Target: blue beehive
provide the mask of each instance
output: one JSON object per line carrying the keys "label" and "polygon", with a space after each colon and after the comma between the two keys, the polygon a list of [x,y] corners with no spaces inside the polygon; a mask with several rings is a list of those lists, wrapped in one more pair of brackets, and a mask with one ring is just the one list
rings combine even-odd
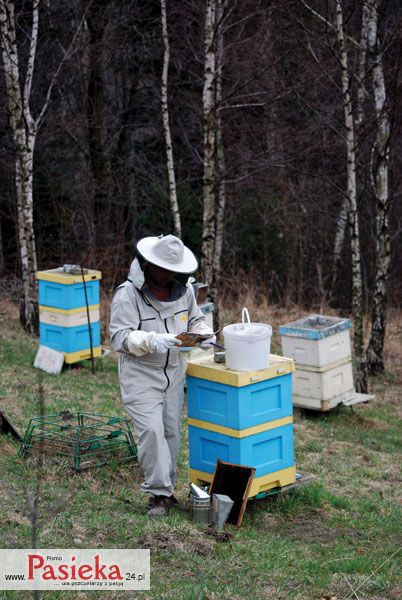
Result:
{"label": "blue beehive", "polygon": [[294,466],[293,424],[288,424],[240,438],[203,428],[189,426],[189,442],[190,468],[213,474],[218,460],[256,468],[256,478]]}
{"label": "blue beehive", "polygon": [[291,375],[294,368],[293,360],[271,355],[268,368],[257,372],[240,372],[229,369],[223,364],[218,364],[210,357],[189,362],[187,373],[187,386],[190,478],[194,483],[211,482],[216,465],[218,460],[255,468],[255,477],[249,492],[250,497],[273,487],[282,487],[295,481],[292,405],[292,388]]}
{"label": "blue beehive", "polygon": [[287,416],[292,415],[292,390],[291,373],[277,377],[239,387],[189,376],[187,378],[187,390],[188,416],[194,418],[236,429],[243,429],[264,423]]}
{"label": "blue beehive", "polygon": [[[91,344],[88,325],[72,327],[62,327],[40,322],[40,338],[41,344],[61,352],[72,353],[89,348]],[[100,323],[99,321],[90,325],[91,329],[92,343],[93,347],[100,346]]]}
{"label": "blue beehive", "polygon": [[[40,339],[41,344],[64,353],[66,363],[71,363],[91,357],[91,340],[93,356],[101,356],[100,326],[99,313],[100,271],[90,270],[84,270],[84,274],[75,274],[58,269],[37,272],[39,293]],[[88,323],[87,302],[89,311],[89,320],[92,340],[90,339]]]}
{"label": "blue beehive", "polygon": [[[86,307],[84,284],[81,275],[72,275],[68,273],[59,272],[56,268],[52,270],[39,272],[37,274],[39,290],[39,304],[45,306],[68,310]],[[85,275],[86,279],[85,282],[88,304],[94,305],[99,303],[100,281],[100,271],[89,271],[90,275]]]}

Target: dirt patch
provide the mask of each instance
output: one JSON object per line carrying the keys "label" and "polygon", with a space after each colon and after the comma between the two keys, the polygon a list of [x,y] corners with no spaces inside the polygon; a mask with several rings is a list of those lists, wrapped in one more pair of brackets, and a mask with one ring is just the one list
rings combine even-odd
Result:
{"label": "dirt patch", "polygon": [[380,592],[372,588],[378,587],[370,575],[352,576],[348,574],[338,573],[333,573],[331,585],[329,588],[332,591],[323,593],[322,600],[332,599],[339,600],[343,600],[347,598],[361,598],[361,600],[390,600],[400,600],[402,588],[398,586],[388,586]]}
{"label": "dirt patch", "polygon": [[165,530],[159,531],[155,531],[147,533],[138,540],[139,547],[153,551],[165,551],[170,553],[177,552],[188,554],[195,554],[203,556],[209,556],[214,553],[215,541],[213,537],[207,536],[200,530],[189,530],[183,531],[171,531]]}
{"label": "dirt patch", "polygon": [[308,515],[299,515],[287,520],[287,526],[281,534],[292,540],[299,540],[305,543],[315,543],[323,545],[331,544],[333,541],[342,537],[350,538],[356,536],[356,531],[352,529],[332,527],[328,526],[322,524],[322,518],[320,515],[314,516],[310,514]]}

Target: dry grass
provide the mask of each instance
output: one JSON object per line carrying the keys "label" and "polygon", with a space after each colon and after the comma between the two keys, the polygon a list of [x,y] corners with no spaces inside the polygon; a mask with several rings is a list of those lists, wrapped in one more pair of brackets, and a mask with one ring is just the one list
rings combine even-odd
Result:
{"label": "dry grass", "polygon": [[[316,482],[296,493],[249,503],[241,529],[227,526],[222,538],[211,536],[191,522],[191,512],[174,510],[165,522],[151,522],[144,516],[147,501],[138,491],[141,473],[137,465],[111,466],[75,475],[61,467],[46,463],[42,474],[39,518],[41,547],[150,547],[152,557],[152,590],[140,596],[146,599],[235,598],[256,597],[271,600],[314,600],[334,596],[339,600],[346,598],[361,585],[356,595],[362,600],[397,599],[401,591],[397,579],[398,568],[396,559],[381,566],[397,547],[400,534],[398,523],[398,502],[400,498],[400,476],[396,417],[401,416],[402,346],[401,313],[390,310],[386,342],[386,374],[369,381],[376,398],[375,402],[325,414],[294,410],[296,470],[316,474]],[[18,306],[4,299],[0,303],[1,406],[5,407],[21,430],[37,409],[37,373],[31,365],[38,340],[22,332],[18,323]],[[66,370],[58,377],[45,376],[43,383],[48,410],[77,409],[125,415],[119,397],[115,358],[113,354],[101,361],[95,377],[86,366]],[[30,547],[30,531],[26,497],[34,485],[35,460],[22,461],[17,458],[17,444],[0,435],[0,510],[3,547]],[[313,312],[336,313],[320,306],[308,310],[292,305],[286,307],[270,305],[267,299],[244,287],[228,308],[222,307],[224,323],[239,322],[242,306],[248,306],[252,320],[271,323],[274,330],[273,351],[280,353],[278,326]],[[183,421],[183,439],[177,495],[181,504],[188,509],[186,426]],[[121,592],[102,592],[102,600],[133,598],[133,594]],[[77,599],[94,598],[97,594],[77,593]],[[13,595],[6,600],[19,600],[23,596]],[[103,315],[110,309],[105,305]]]}

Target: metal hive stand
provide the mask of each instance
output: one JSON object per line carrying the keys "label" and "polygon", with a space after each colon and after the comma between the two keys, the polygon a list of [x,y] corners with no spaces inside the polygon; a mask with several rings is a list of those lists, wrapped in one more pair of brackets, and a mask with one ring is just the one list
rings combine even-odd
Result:
{"label": "metal hive stand", "polygon": [[77,412],[63,411],[57,414],[53,414],[31,418],[21,444],[19,456],[23,458],[30,452],[38,451],[58,462],[66,460],[69,466],[77,471],[92,467],[98,467],[103,465],[109,460],[129,461],[137,458],[138,454],[137,448],[128,419],[110,416]]}

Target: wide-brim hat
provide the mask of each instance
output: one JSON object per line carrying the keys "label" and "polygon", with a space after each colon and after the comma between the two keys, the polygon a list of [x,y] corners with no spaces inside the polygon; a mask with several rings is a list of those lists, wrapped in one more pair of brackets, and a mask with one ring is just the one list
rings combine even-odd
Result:
{"label": "wide-brim hat", "polygon": [[172,235],[155,237],[147,237],[140,240],[137,244],[137,249],[141,256],[148,262],[167,270],[179,273],[188,274],[195,272],[198,268],[198,262],[192,251],[186,247],[180,239]]}

